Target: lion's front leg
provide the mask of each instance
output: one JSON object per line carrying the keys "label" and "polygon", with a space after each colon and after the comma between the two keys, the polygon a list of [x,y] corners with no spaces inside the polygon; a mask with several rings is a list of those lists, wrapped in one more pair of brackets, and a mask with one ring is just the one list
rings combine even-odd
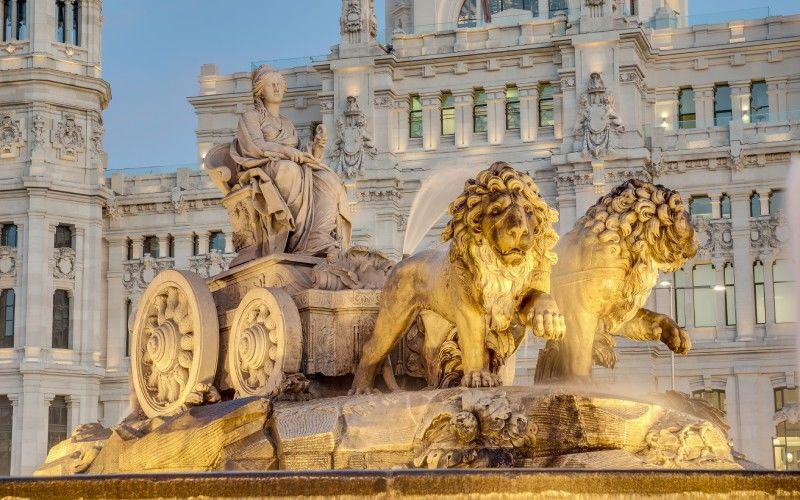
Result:
{"label": "lion's front leg", "polygon": [[458,333],[458,341],[462,356],[462,364],[463,374],[461,385],[465,387],[490,387],[499,386],[503,384],[498,376],[491,373],[489,366],[489,358],[486,346],[486,322],[483,313],[464,304],[464,306],[455,319],[456,328]]}
{"label": "lion's front leg", "polygon": [[566,329],[564,316],[560,313],[558,305],[552,297],[548,294],[541,292],[531,299],[528,314],[528,321],[532,328],[534,335],[545,339],[558,340],[563,337]]}
{"label": "lion's front leg", "polygon": [[633,319],[624,325],[618,335],[635,340],[659,340],[674,352],[681,354],[687,354],[691,348],[691,341],[688,332],[682,328],[669,316],[641,308]]}

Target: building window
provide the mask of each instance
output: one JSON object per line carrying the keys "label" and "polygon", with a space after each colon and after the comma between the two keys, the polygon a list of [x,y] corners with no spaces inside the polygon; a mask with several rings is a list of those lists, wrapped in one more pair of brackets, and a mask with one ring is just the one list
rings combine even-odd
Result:
{"label": "building window", "polygon": [[3,0],[2,4],[3,36],[3,41],[8,41],[12,40],[12,25],[11,0]]}
{"label": "building window", "polygon": [[692,392],[692,398],[702,399],[724,414],[726,413],[726,394],[725,390],[715,389],[709,390],[698,390]]}
{"label": "building window", "polygon": [[764,268],[762,262],[758,260],[756,260],[753,265],[753,273],[754,285],[755,301],[754,305],[756,318],[755,319],[757,324],[765,324],[765,299],[764,276]]}
{"label": "building window", "polygon": [[506,120],[506,130],[516,130],[520,129],[520,102],[519,91],[516,86],[509,86],[506,90],[506,102],[505,106]]}
{"label": "building window", "polygon": [[764,122],[768,121],[769,115],[769,105],[767,91],[767,84],[763,81],[751,82],[750,97],[750,123]]}
{"label": "building window", "polygon": [[553,96],[554,92],[552,84],[547,83],[543,83],[539,85],[539,101],[538,105],[539,123],[539,127],[554,126]]}
{"label": "building window", "polygon": [[694,90],[690,88],[684,88],[679,90],[678,103],[679,108],[678,113],[678,127],[681,129],[696,128],[696,116],[694,94]]}
{"label": "building window", "polygon": [[686,322],[685,291],[688,287],[688,281],[687,272],[683,270],[679,270],[673,273],[673,283],[674,285],[672,290],[673,296],[674,313],[675,313],[674,319],[679,326],[684,327],[686,326]]}
{"label": "building window", "polygon": [[449,92],[444,92],[441,97],[441,109],[440,113],[441,121],[441,134],[445,136],[450,135],[454,135],[455,131],[455,108],[453,95]]}
{"label": "building window", "polygon": [[485,91],[480,89],[474,91],[473,100],[473,132],[480,133],[487,132],[488,128],[487,109],[487,99]]}
{"label": "building window", "polygon": [[762,215],[761,210],[761,206],[760,195],[755,191],[750,198],[750,217],[759,217]]}
{"label": "building window", "polygon": [[69,291],[60,289],[54,292],[53,299],[52,347],[60,349],[71,349],[70,326],[70,302]]}
{"label": "building window", "polygon": [[130,329],[131,321],[131,317],[133,312],[132,305],[132,301],[129,297],[125,302],[125,325],[124,325],[126,333],[125,354],[126,358],[130,356],[130,344],[131,340],[130,336],[131,328]]}
{"label": "building window", "polygon": [[15,291],[12,289],[5,289],[0,292],[0,348],[14,348],[14,332],[15,310]]}
{"label": "building window", "polygon": [[175,257],[175,240],[173,236],[172,235],[168,235],[168,255],[171,259]]}
{"label": "building window", "polygon": [[[796,470],[800,469],[800,465],[798,465],[798,458],[800,455],[800,423],[793,424],[788,421],[783,421],[776,425],[776,430],[773,442],[775,469],[780,471],[789,470]],[[789,404],[797,405],[798,399],[798,393],[797,388],[785,388],[774,388],[774,396],[775,412],[780,411],[785,406]]]}
{"label": "building window", "polygon": [[67,39],[66,12],[67,5],[64,0],[57,0],[55,6],[56,4],[56,41],[62,43],[66,43]]}
{"label": "building window", "polygon": [[690,213],[692,217],[703,217],[710,218],[712,215],[712,210],[711,201],[710,197],[704,195],[702,196],[692,196],[690,203]]}
{"label": "building window", "polygon": [[638,4],[637,0],[630,0],[630,16],[637,16],[638,14]]}
{"label": "building window", "polygon": [[72,25],[70,31],[70,42],[76,46],[80,46],[81,42],[80,23],[80,19],[81,9],[79,1],[75,1],[71,6],[72,12]]}
{"label": "building window", "polygon": [[694,327],[706,327],[715,325],[715,306],[714,288],[715,272],[712,264],[699,264],[694,267],[692,275],[693,285]]}
{"label": "building window", "polygon": [[154,258],[159,258],[159,240],[157,236],[151,235],[149,236],[145,236],[143,240],[143,255],[149,255]]}
{"label": "building window", "polygon": [[0,476],[9,476],[11,467],[12,432],[13,426],[13,407],[10,400],[5,394],[0,397]]}
{"label": "building window", "polygon": [[133,260],[133,242],[131,239],[127,239],[126,242],[126,259],[130,261],[131,260]]}
{"label": "building window", "polygon": [[54,446],[67,438],[68,416],[68,408],[67,401],[65,396],[56,396],[50,403],[48,419],[48,450]]}
{"label": "building window", "polygon": [[781,190],[774,190],[770,192],[768,203],[769,215],[777,215],[781,211],[785,210],[785,192]]}
{"label": "building window", "polygon": [[477,26],[477,0],[465,0],[462,5],[461,9],[459,13],[457,26],[460,28],[471,27]]}
{"label": "building window", "polygon": [[409,138],[422,138],[422,106],[420,97],[416,95],[412,95],[410,98],[409,127]]}
{"label": "building window", "polygon": [[18,233],[17,226],[13,224],[3,224],[0,230],[0,246],[11,247],[17,247],[17,235]]}
{"label": "building window", "polygon": [[731,202],[730,198],[727,194],[723,194],[720,199],[720,204],[721,218],[726,219],[731,219]]}
{"label": "building window", "polygon": [[54,248],[73,248],[73,227],[68,225],[60,224],[56,226],[54,240]]}
{"label": "building window", "polygon": [[[27,4],[27,0],[17,0],[15,4],[12,0],[3,0],[0,4],[0,8],[2,16],[2,41],[24,40],[28,38]],[[16,14],[12,11],[16,5]]]}
{"label": "building window", "polygon": [[26,0],[17,0],[17,21],[15,29],[16,33],[16,40],[22,40],[27,39],[28,35],[27,8],[27,4]]}
{"label": "building window", "polygon": [[538,17],[538,0],[489,0],[488,3],[489,13],[494,14],[501,11],[514,9],[521,10],[531,11],[534,17]]}
{"label": "building window", "polygon": [[790,261],[785,259],[776,259],[772,265],[775,323],[785,323],[797,321],[795,293],[795,284],[792,278],[792,271]]}
{"label": "building window", "polygon": [[224,233],[220,231],[214,231],[210,233],[209,244],[209,252],[216,251],[220,253],[224,253],[226,244],[226,238]]}
{"label": "building window", "polygon": [[567,4],[566,0],[549,0],[548,5],[548,13],[550,18],[555,16],[557,12],[562,11],[567,12]]}
{"label": "building window", "polygon": [[724,267],[725,303],[726,309],[726,325],[736,325],[735,287],[734,276],[734,268],[732,263],[726,263]]}
{"label": "building window", "polygon": [[721,85],[716,85],[714,89],[714,124],[717,126],[723,126],[728,124],[732,117],[732,105],[730,88],[726,83]]}

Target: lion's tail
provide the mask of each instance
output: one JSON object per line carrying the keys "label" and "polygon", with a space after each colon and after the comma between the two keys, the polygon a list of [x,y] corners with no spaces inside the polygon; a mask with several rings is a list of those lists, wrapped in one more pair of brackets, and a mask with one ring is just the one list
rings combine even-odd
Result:
{"label": "lion's tail", "polygon": [[561,342],[551,340],[546,343],[545,347],[539,350],[534,379],[534,384],[544,384],[562,378],[564,371],[563,364],[561,360],[560,352]]}
{"label": "lion's tail", "polygon": [[394,375],[390,357],[387,356],[382,369],[382,376],[385,383],[388,389],[392,392],[396,392],[400,390],[399,386]]}

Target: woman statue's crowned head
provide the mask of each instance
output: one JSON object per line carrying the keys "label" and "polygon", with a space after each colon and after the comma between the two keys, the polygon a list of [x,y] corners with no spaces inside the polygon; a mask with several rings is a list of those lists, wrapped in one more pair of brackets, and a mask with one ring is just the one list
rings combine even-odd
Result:
{"label": "woman statue's crowned head", "polygon": [[287,87],[286,81],[281,73],[277,70],[267,65],[261,65],[252,72],[252,85],[254,101],[257,110],[262,110],[267,104],[279,104],[282,100]]}

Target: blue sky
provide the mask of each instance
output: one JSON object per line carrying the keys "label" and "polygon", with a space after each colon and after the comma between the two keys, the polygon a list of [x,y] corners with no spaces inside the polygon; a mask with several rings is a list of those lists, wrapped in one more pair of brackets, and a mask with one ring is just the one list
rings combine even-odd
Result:
{"label": "blue sky", "polygon": [[[104,116],[106,129],[105,147],[109,155],[109,168],[116,169],[160,165],[192,164],[195,157],[195,115],[186,98],[197,94],[199,67],[205,63],[216,63],[222,73],[248,71],[252,61],[299,57],[325,54],[338,39],[339,0],[138,0],[104,0],[103,76],[112,86],[112,101]],[[690,15],[769,7],[771,15],[800,12],[800,0],[690,0]],[[383,23],[383,0],[376,0],[380,29]]]}

